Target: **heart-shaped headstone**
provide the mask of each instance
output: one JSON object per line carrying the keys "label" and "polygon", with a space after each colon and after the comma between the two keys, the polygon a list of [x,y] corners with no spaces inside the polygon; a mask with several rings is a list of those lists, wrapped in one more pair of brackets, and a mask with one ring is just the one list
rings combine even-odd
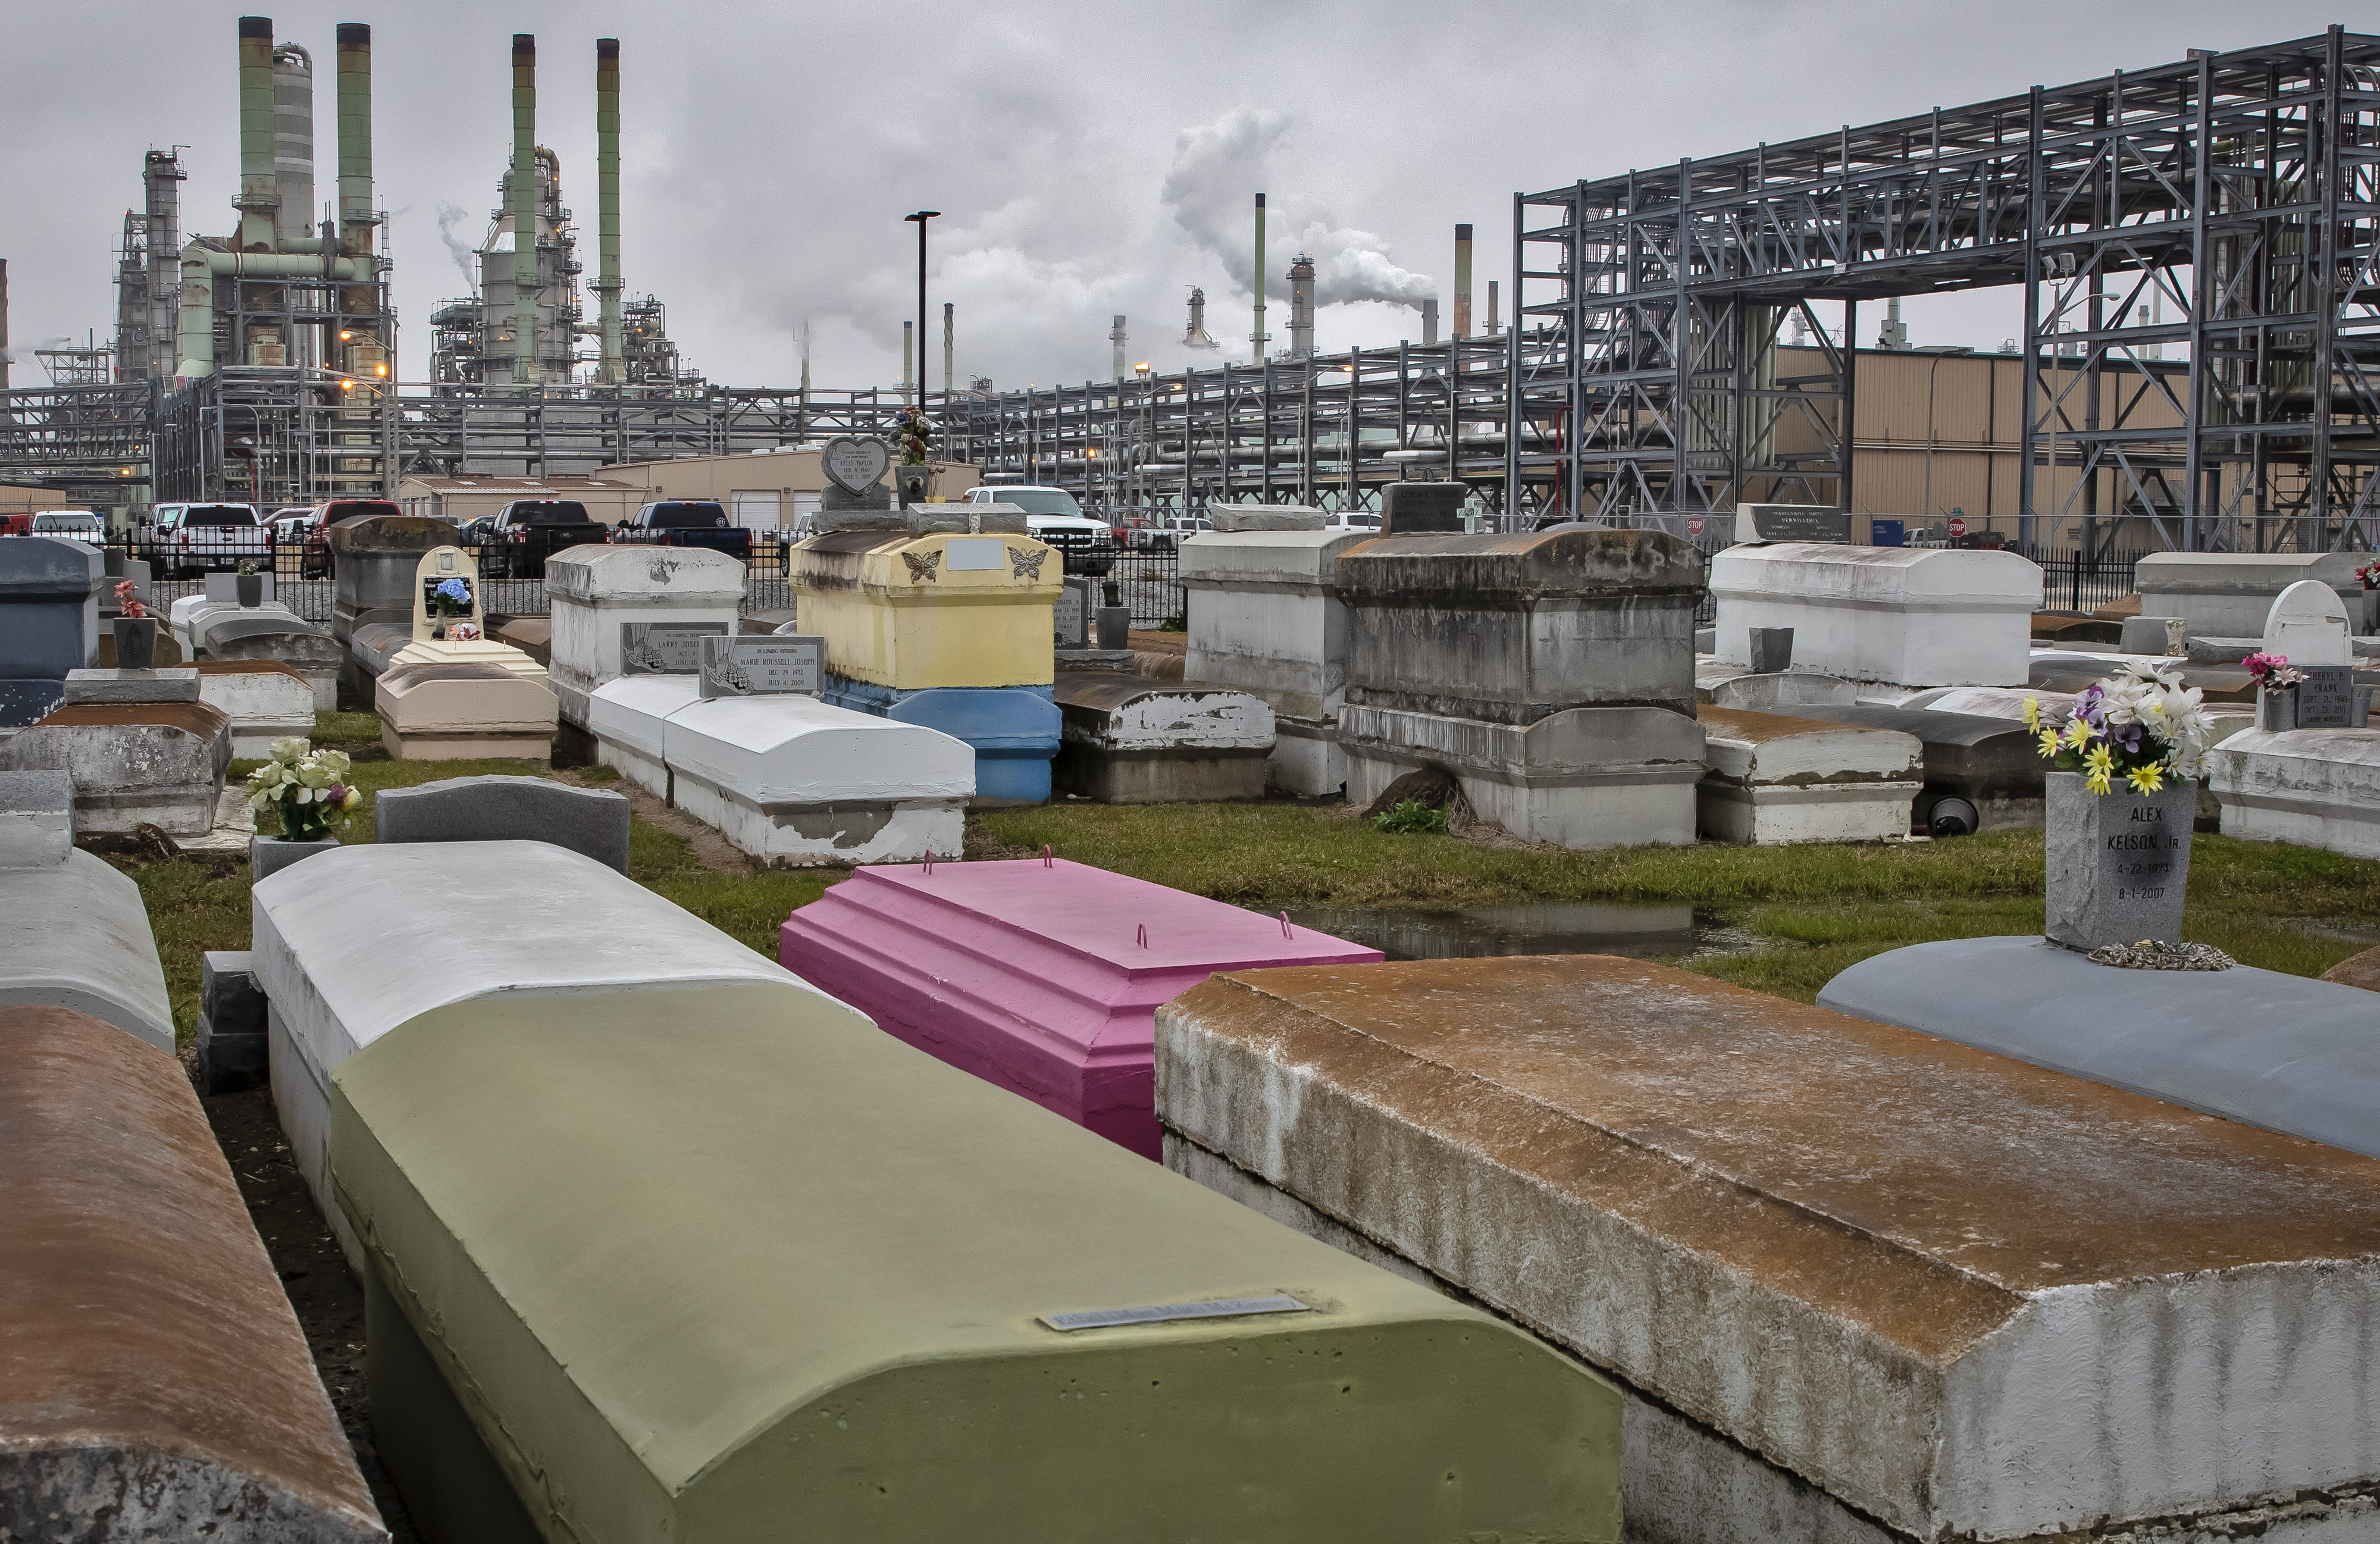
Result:
{"label": "heart-shaped headstone", "polygon": [[822,450],[823,471],[839,486],[857,496],[876,486],[891,465],[891,450],[881,441],[844,436],[831,440]]}

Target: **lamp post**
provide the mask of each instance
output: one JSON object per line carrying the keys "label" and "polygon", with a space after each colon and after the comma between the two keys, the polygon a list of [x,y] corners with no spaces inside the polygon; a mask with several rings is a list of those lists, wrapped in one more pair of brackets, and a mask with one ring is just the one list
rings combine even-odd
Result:
{"label": "lamp post", "polygon": [[916,377],[917,410],[922,414],[926,390],[926,377],[922,352],[927,322],[927,222],[940,215],[941,212],[922,210],[905,217],[905,221],[916,223],[918,230],[918,260],[917,275],[918,307],[916,335],[918,346],[918,366]]}

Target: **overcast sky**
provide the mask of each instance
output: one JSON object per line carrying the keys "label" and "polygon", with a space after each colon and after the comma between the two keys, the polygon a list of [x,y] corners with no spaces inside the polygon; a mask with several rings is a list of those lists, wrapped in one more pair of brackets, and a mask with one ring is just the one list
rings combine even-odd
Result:
{"label": "overcast sky", "polygon": [[[540,48],[539,140],[557,151],[589,279],[594,277],[593,39],[622,38],[624,276],[631,295],[656,295],[686,357],[728,385],[795,384],[807,320],[818,386],[891,384],[900,374],[901,319],[916,313],[914,209],[933,207],[931,383],[940,386],[940,304],[956,302],[958,369],[1008,386],[1107,375],[1112,315],[1128,314],[1132,359],[1177,368],[1187,290],[1200,285],[1226,357],[1247,359],[1250,194],[1269,193],[1269,330],[1285,342],[1287,264],[1303,247],[1322,272],[1321,347],[1388,345],[1422,334],[1410,298],[1436,293],[1451,322],[1453,225],[1475,224],[1480,322],[1488,278],[1509,274],[1512,193],[2097,75],[2311,33],[2351,14],[2334,3],[1718,4],[1252,3],[884,6],[412,2],[402,6],[288,4],[273,11],[277,37],[304,43],[317,58],[317,196],[334,196],[334,23],[374,24],[377,197],[391,213],[402,376],[425,373],[433,302],[468,287],[443,233],[479,245],[510,147],[509,34],[534,31]],[[237,176],[235,19],[245,7],[208,0],[51,7],[9,0],[9,47],[0,54],[0,256],[8,259],[17,383],[37,383],[30,347],[114,324],[113,249],[147,149],[186,144],[185,233],[225,234]],[[1913,304],[1912,341],[1990,347],[2017,328],[2018,290]]]}

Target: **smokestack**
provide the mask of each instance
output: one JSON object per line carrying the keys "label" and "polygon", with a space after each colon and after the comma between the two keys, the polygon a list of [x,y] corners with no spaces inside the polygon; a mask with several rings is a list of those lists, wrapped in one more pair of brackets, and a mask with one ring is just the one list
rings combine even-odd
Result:
{"label": "smokestack", "polygon": [[1288,273],[1291,298],[1291,317],[1289,324],[1289,357],[1295,359],[1310,359],[1313,353],[1313,289],[1316,274],[1310,254],[1299,254]]}
{"label": "smokestack", "polygon": [[914,383],[913,372],[914,322],[905,319],[903,322],[903,361],[901,385],[905,392],[910,389]]}
{"label": "smokestack", "polygon": [[514,383],[526,385],[538,383],[539,369],[536,354],[539,277],[537,251],[537,182],[535,164],[535,46],[533,34],[514,34],[512,49],[515,144],[513,162],[514,242],[516,304]]}
{"label": "smokestack", "polygon": [[1204,324],[1204,313],[1206,302],[1202,288],[1192,287],[1188,301],[1188,323],[1182,346],[1188,349],[1205,351],[1216,350],[1220,346],[1206,331]]}
{"label": "smokestack", "polygon": [[276,221],[285,250],[294,239],[317,235],[314,167],[312,72],[310,54],[298,44],[284,43],[273,48],[273,152],[276,192],[279,202]]}
{"label": "smokestack", "polygon": [[177,328],[177,293],[180,277],[179,261],[178,184],[186,177],[175,152],[147,152],[144,160],[145,209],[150,242],[149,299],[150,303],[151,374],[170,379],[176,372],[175,343]]}
{"label": "smokestack", "polygon": [[1265,213],[1266,195],[1260,192],[1255,195],[1254,302],[1253,311],[1254,328],[1252,335],[1255,362],[1261,363],[1265,358],[1269,340],[1265,328],[1265,291],[1266,271],[1265,244]]}
{"label": "smokestack", "polygon": [[1487,310],[1487,334],[1492,336],[1499,335],[1500,332],[1499,317],[1499,282],[1491,278],[1488,283]]}
{"label": "smokestack", "polygon": [[598,382],[608,384],[625,383],[619,240],[619,40],[598,39],[596,72],[599,201],[599,274],[595,287],[599,298],[601,334]]}
{"label": "smokestack", "polygon": [[1114,315],[1112,328],[1110,335],[1112,347],[1113,361],[1113,379],[1120,382],[1127,376],[1126,348],[1128,341],[1125,315]]}
{"label": "smokestack", "polygon": [[953,388],[954,333],[954,303],[945,302],[943,308],[943,353],[944,379],[943,391],[947,395]]}
{"label": "smokestack", "polygon": [[367,24],[345,23],[337,25],[335,63],[338,201],[342,254],[359,259],[371,255],[371,229],[377,223],[373,187],[371,121],[370,27]]}
{"label": "smokestack", "polygon": [[1439,341],[1439,310],[1437,297],[1431,297],[1423,300],[1420,305],[1424,332],[1423,344],[1433,345]]}
{"label": "smokestack", "polygon": [[1458,224],[1455,227],[1455,267],[1452,334],[1457,340],[1470,336],[1472,311],[1473,226],[1469,224]]}
{"label": "smokestack", "polygon": [[0,391],[10,390],[7,343],[7,290],[6,260],[0,258]]}
{"label": "smokestack", "polygon": [[279,199],[274,160],[274,67],[272,20],[263,17],[243,17],[238,19],[239,122],[240,126],[240,188],[233,206],[241,213],[235,248],[244,251],[272,251],[277,248],[276,214]]}

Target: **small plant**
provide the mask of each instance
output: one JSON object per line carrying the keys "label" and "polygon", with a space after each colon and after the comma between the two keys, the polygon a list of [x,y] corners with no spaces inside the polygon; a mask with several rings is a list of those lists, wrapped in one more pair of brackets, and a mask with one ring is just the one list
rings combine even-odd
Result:
{"label": "small plant", "polygon": [[115,593],[123,617],[129,619],[146,619],[150,614],[148,609],[137,597],[133,581],[128,579],[119,581],[115,587]]}
{"label": "small plant", "polygon": [[1372,818],[1370,822],[1377,830],[1392,834],[1445,834],[1449,829],[1446,813],[1443,808],[1416,798],[1403,800]]}
{"label": "small plant", "polygon": [[260,569],[257,561],[253,559],[243,559],[238,562],[236,572],[238,577],[247,577],[258,576]]}
{"label": "small plant", "polygon": [[271,748],[271,759],[251,772],[247,783],[249,802],[260,813],[269,806],[280,810],[285,840],[302,841],[322,840],[346,826],[361,799],[361,792],[346,783],[351,762],[345,753],[330,749],[315,750],[307,738],[292,737],[275,741]]}

